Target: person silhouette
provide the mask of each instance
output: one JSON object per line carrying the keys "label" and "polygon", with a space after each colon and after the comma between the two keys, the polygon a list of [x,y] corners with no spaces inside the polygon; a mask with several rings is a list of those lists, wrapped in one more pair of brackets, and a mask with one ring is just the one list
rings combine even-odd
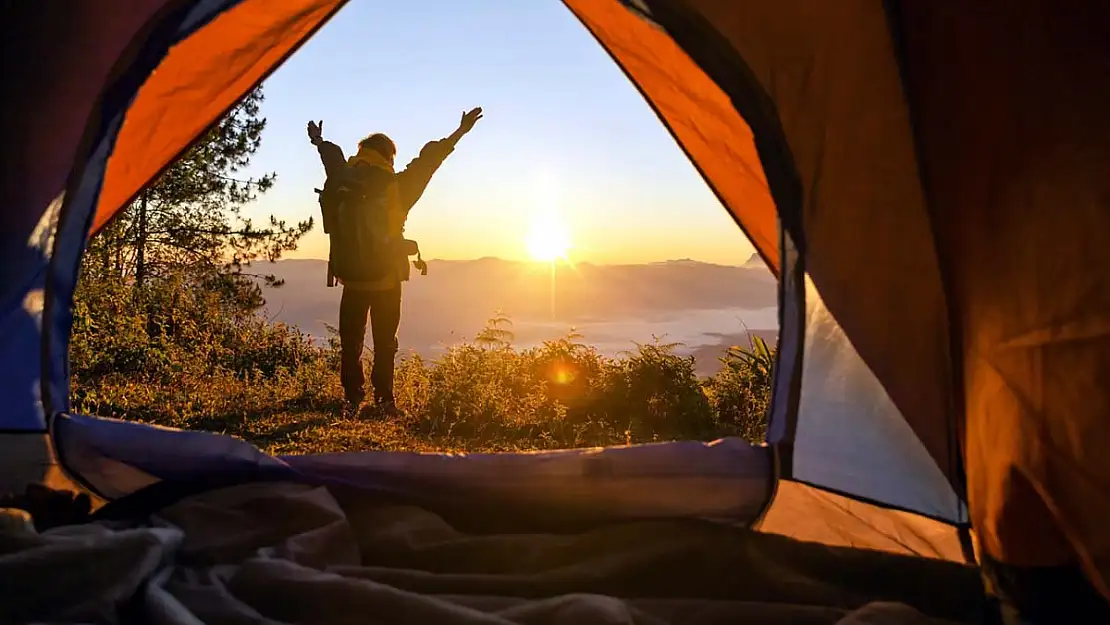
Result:
{"label": "person silhouette", "polygon": [[426,143],[418,155],[400,172],[393,170],[397,146],[384,133],[374,133],[360,141],[355,155],[347,159],[339,146],[323,139],[323,121],[307,123],[309,140],[316,146],[328,179],[320,193],[325,229],[331,238],[330,271],[342,288],[339,316],[341,358],[340,375],[348,410],[357,412],[365,396],[365,381],[361,361],[368,315],[371,328],[373,361],[370,379],[376,407],[383,416],[400,416],[393,393],[395,358],[398,347],[397,333],[401,317],[402,282],[408,279],[408,256],[419,253],[416,244],[404,238],[404,225],[410,210],[422,195],[431,178],[462,137],[469,133],[484,113],[479,106],[463,113],[458,128],[448,137]]}

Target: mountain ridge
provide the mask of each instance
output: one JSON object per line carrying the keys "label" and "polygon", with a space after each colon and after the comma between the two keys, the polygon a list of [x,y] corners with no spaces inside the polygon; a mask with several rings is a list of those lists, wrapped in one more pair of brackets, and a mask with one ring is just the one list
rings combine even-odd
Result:
{"label": "mountain ridge", "polygon": [[[468,260],[430,260],[427,277],[415,272],[404,287],[403,319],[399,333],[403,351],[412,350],[427,357],[442,352],[444,347],[473,337],[499,310],[511,318],[518,345],[524,347],[564,335],[573,327],[604,353],[620,351],[659,335],[688,344],[680,351],[697,355],[700,369],[717,365],[711,357],[729,344],[746,344],[751,333],[772,341],[777,334],[777,282],[760,260],[761,269],[683,259],[639,264],[556,264],[553,284],[550,264],[487,258]],[[273,320],[296,326],[318,340],[326,336],[325,324],[336,326],[341,288],[326,287],[326,261],[315,259],[291,259],[256,264],[247,271],[258,274],[272,274],[285,283],[280,288],[262,288],[267,303],[262,314]]]}
{"label": "mountain ridge", "polygon": [[[730,268],[759,269],[766,269],[766,265],[758,253],[753,253],[745,262],[737,265],[733,264],[718,263],[688,258],[681,258],[635,263],[601,263],[593,261],[585,261],[571,262],[569,266],[606,267],[670,266],[683,265]],[[434,264],[502,263],[517,265],[530,265],[548,267],[549,263],[541,261],[506,259],[495,256],[484,256],[470,259],[451,259],[433,258],[425,259],[429,265]],[[286,258],[271,262],[267,261],[255,262],[251,266],[306,264],[325,264],[327,259],[313,258]]]}

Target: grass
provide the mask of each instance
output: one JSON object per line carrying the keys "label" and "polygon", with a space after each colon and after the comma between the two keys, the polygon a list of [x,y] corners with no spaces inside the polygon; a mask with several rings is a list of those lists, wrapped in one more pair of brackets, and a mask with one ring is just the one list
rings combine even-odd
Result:
{"label": "grass", "polygon": [[391,420],[343,417],[335,339],[325,346],[315,346],[295,328],[266,322],[215,291],[191,288],[169,279],[136,294],[132,288],[109,283],[85,282],[78,294],[71,347],[75,408],[80,413],[130,419],[178,428],[206,430],[240,437],[275,455],[366,450],[473,451],[537,450],[685,439],[711,440],[723,436],[742,436],[754,441],[762,440],[773,352],[761,341],[725,352],[719,373],[707,379],[696,376],[693,358],[675,354],[676,345],[657,341],[637,346],[618,358],[605,358],[574,333],[527,350],[513,349],[510,320],[498,315],[472,342],[456,345],[433,362],[414,355],[403,356],[397,366],[396,397],[406,416]]}

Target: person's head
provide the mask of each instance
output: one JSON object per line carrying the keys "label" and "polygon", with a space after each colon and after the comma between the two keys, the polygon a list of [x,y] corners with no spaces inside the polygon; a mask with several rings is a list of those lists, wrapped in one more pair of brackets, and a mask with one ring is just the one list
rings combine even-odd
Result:
{"label": "person's head", "polygon": [[368,136],[359,142],[359,150],[372,150],[377,152],[392,164],[396,154],[396,147],[393,141],[386,135],[382,133],[375,133]]}

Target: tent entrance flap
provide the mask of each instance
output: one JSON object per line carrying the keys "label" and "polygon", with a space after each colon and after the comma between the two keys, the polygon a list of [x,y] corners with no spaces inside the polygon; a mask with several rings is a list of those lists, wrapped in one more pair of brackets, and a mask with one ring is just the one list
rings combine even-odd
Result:
{"label": "tent entrance flap", "polygon": [[279,3],[256,0],[223,0],[224,9],[172,47],[149,79],[143,84],[129,108],[110,160],[92,226],[94,234],[223,115],[284,61],[346,4],[347,0],[301,0]]}

